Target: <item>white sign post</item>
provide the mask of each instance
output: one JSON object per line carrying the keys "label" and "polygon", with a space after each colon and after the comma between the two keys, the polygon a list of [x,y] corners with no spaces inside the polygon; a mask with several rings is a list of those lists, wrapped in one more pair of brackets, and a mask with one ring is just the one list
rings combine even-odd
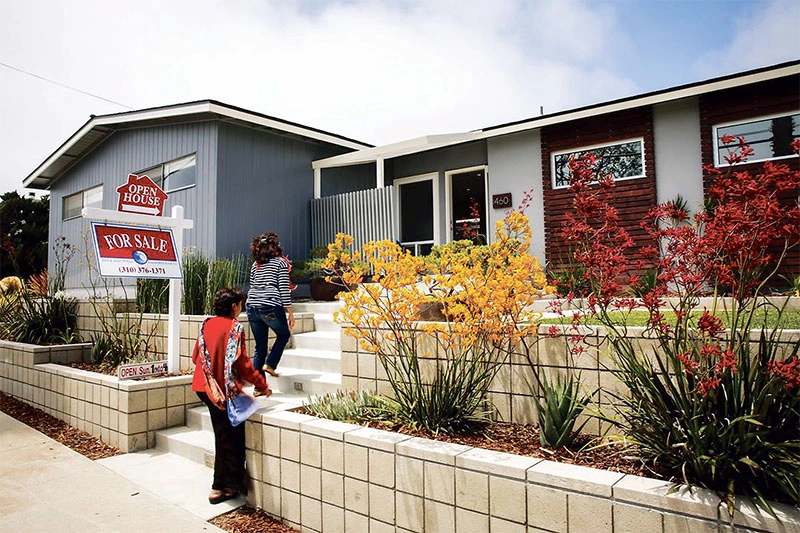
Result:
{"label": "white sign post", "polygon": [[[173,206],[172,211],[172,217],[162,217],[96,208],[83,208],[81,217],[98,221],[136,225],[153,226],[159,228],[168,228],[173,230],[175,248],[178,254],[182,254],[183,231],[193,227],[193,220],[183,219],[183,206]],[[168,336],[168,367],[170,373],[176,374],[180,373],[180,307],[182,292],[182,279],[172,278],[170,282]]]}

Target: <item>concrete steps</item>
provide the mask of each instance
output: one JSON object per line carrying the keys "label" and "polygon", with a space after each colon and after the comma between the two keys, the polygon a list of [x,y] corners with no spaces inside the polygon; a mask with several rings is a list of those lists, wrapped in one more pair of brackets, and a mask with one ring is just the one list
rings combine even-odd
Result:
{"label": "concrete steps", "polygon": [[[156,432],[156,445],[153,449],[99,460],[105,466],[190,512],[207,520],[243,505],[245,501],[243,497],[211,506],[206,499],[213,477],[214,451],[214,435],[208,410],[204,405],[186,410],[186,426],[165,429]],[[293,347],[285,351],[278,370],[281,376],[277,378],[266,376],[274,393],[270,398],[258,397],[260,408],[266,411],[285,410],[300,406],[310,396],[332,393],[341,388],[340,327],[333,322],[333,314],[340,306],[339,302],[327,303],[299,303],[294,306],[296,312],[314,312],[316,331],[293,335]],[[252,387],[246,390],[252,394]]]}

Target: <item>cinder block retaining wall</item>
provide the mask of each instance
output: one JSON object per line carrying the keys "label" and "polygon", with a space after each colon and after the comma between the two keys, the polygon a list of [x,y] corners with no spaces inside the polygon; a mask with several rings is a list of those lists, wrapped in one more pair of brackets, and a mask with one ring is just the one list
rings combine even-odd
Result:
{"label": "cinder block retaining wall", "polygon": [[45,347],[4,341],[0,341],[0,390],[44,411],[76,428],[80,429],[125,452],[133,452],[155,446],[155,431],[168,427],[184,425],[186,408],[200,403],[191,389],[191,375],[136,381],[121,381],[114,377],[72,368],[61,364],[88,360],[91,345],[86,344]]}
{"label": "cinder block retaining wall", "polygon": [[[490,386],[489,399],[497,410],[497,419],[523,424],[536,423],[536,411],[528,383],[535,383],[533,371],[527,359],[517,354],[513,354],[506,365],[502,367]],[[584,390],[589,392],[596,391],[593,399],[603,408],[608,408],[613,401],[613,394],[623,394],[627,389],[613,374],[609,368],[611,361],[608,356],[609,347],[603,327],[581,327],[577,331],[584,339],[584,352],[574,357],[574,367],[580,374]],[[353,338],[343,333],[341,342],[342,360],[342,389],[368,390],[389,396],[393,395],[391,387],[382,365],[375,354],[364,351]],[[541,325],[537,339],[527,339],[531,348],[531,360],[540,373],[552,377],[569,367],[565,335],[571,335],[573,331],[557,326],[562,333],[553,337],[547,335],[551,325]],[[421,352],[431,355],[419,358],[422,374],[434,371],[437,364],[444,364],[443,354],[437,350],[436,344],[429,334],[419,332],[420,338],[419,345]],[[654,338],[647,338],[644,327],[630,327],[627,336],[637,343],[642,353],[653,354]],[[587,416],[588,421],[583,431],[592,434],[599,434],[607,428],[599,419]],[[800,330],[783,330],[781,340],[788,350],[800,337]],[[752,339],[757,342],[759,332],[753,332]]]}
{"label": "cinder block retaining wall", "polygon": [[[180,371],[192,370],[191,354],[202,323],[208,317],[203,315],[181,315],[180,340]],[[141,328],[145,335],[152,331],[153,335],[152,339],[155,349],[153,359],[162,358],[166,359],[167,349],[168,316],[164,314],[143,314]],[[88,340],[94,335],[102,331],[101,323],[91,304],[86,301],[80,301],[79,309],[78,329],[84,340]],[[313,313],[295,313],[296,324],[292,334],[314,331]],[[243,313],[237,318],[245,327],[246,333],[248,354],[252,357],[255,349],[255,344],[248,323],[247,315]],[[132,314],[118,313],[119,320],[138,320],[139,314]],[[98,306],[100,313],[106,309],[105,303]],[[270,347],[274,340],[274,336],[270,335]]]}
{"label": "cinder block retaining wall", "polygon": [[[0,340],[0,390],[80,429],[125,452],[139,451],[155,446],[155,431],[165,428],[184,425],[186,408],[200,404],[191,389],[191,375],[157,378],[140,381],[121,381],[114,377],[64,366],[68,363],[90,361],[91,343],[55,346],[38,346]],[[196,338],[205,316],[182,315],[180,371],[192,371],[191,353]],[[166,357],[167,315],[145,315],[142,327],[146,331],[155,326],[157,334],[154,339],[160,352],[155,357]],[[99,321],[89,303],[83,302],[79,330],[84,339],[90,338],[90,333],[100,331]],[[314,330],[313,313],[297,313],[294,334]],[[254,343],[248,329],[248,354],[254,353]],[[247,327],[247,318],[244,314],[238,318]]]}
{"label": "cinder block retaining wall", "polygon": [[[429,532],[594,533],[705,533],[731,531],[727,523],[727,510],[714,492],[705,490],[685,491],[669,494],[670,484],[663,481],[457,445],[321,419],[291,412],[254,415],[247,423],[247,462],[253,488],[247,500],[305,532]],[[800,532],[800,510],[775,503],[779,521],[742,501],[736,514],[737,532]]]}

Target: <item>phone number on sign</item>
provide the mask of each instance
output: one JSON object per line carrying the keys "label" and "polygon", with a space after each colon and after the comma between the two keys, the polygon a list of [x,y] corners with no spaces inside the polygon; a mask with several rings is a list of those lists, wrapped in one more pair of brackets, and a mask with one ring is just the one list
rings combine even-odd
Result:
{"label": "phone number on sign", "polygon": [[166,275],[166,269],[161,267],[127,266],[119,266],[119,272],[123,274],[137,274],[160,275]]}

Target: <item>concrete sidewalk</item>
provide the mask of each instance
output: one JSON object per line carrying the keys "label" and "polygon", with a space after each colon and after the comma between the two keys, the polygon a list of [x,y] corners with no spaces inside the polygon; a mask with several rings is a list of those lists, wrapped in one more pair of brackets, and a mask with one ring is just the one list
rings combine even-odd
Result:
{"label": "concrete sidewalk", "polygon": [[46,531],[69,532],[140,532],[164,531],[177,532],[223,531],[202,519],[133,483],[99,463],[86,458],[5,414],[0,411],[0,531],[35,532]]}

